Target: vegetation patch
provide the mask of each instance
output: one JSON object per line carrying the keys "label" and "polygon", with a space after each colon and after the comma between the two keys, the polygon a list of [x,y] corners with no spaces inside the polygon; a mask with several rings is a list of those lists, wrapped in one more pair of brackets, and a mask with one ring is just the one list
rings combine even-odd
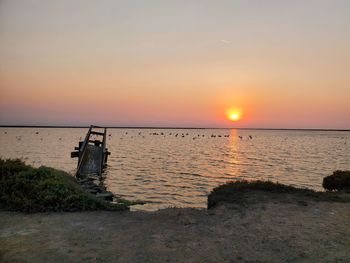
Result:
{"label": "vegetation patch", "polygon": [[325,189],[329,191],[339,190],[343,190],[350,189],[350,171],[344,171],[336,170],[338,171],[333,172],[333,174],[324,178],[323,180],[323,184],[322,184]]}
{"label": "vegetation patch", "polygon": [[[270,193],[269,197],[277,198],[280,200],[291,200],[285,197],[290,197],[294,200],[305,205],[307,200],[322,201],[350,202],[350,198],[349,195],[333,192],[319,192],[308,189],[303,189],[272,182],[270,181],[251,181],[241,180],[239,181],[232,181],[213,189],[209,195],[207,204],[209,209],[221,203],[233,203],[238,204],[264,201],[267,197],[266,193]],[[260,193],[260,195],[254,195],[254,193]],[[265,195],[261,195],[261,193],[265,193]]]}
{"label": "vegetation patch", "polygon": [[0,159],[0,208],[6,210],[30,212],[59,211],[73,211],[96,210],[128,210],[127,204],[113,204],[97,198],[93,195],[88,193],[81,188],[74,177],[65,172],[51,168],[46,167],[34,168],[17,159],[15,160],[6,160]]}

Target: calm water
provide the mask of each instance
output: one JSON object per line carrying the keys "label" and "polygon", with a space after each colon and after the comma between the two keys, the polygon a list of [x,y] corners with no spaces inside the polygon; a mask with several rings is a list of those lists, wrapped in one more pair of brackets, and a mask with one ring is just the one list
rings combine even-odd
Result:
{"label": "calm water", "polygon": [[[211,129],[108,129],[109,136],[107,146],[111,152],[106,173],[105,183],[108,189],[114,193],[130,199],[140,199],[151,203],[134,209],[152,210],[171,206],[184,207],[206,207],[207,194],[215,187],[227,181],[239,179],[260,179],[276,181],[294,186],[305,187],[321,190],[322,178],[330,174],[337,169],[350,169],[350,132],[326,131],[284,131]],[[54,128],[0,128],[0,157],[5,158],[21,158],[29,164],[36,166],[44,165],[50,166],[70,172],[74,172],[78,159],[70,159],[70,153],[78,143],[79,139],[83,139],[88,129]],[[156,132],[160,135],[150,135]]]}

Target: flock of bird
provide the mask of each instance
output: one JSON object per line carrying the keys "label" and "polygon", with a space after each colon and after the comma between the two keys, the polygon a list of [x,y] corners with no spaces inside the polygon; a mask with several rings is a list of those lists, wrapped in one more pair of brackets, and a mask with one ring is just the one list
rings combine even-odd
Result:
{"label": "flock of bird", "polygon": [[[148,134],[152,136],[161,136],[166,137],[167,135],[176,137],[183,138],[190,136],[190,134],[188,133],[175,133],[169,132],[171,133],[167,134],[163,132],[157,133],[159,132],[152,132]],[[219,138],[223,137],[227,138],[231,136],[232,135],[227,134],[221,135],[223,134],[213,134],[209,135],[201,134],[196,134],[198,135],[191,138],[194,140],[195,140],[199,138],[209,137],[210,138]],[[244,140],[245,138],[249,140],[250,140],[254,138],[250,135],[246,137],[240,136],[237,137],[241,140]],[[140,132],[136,135],[144,137],[145,139],[145,134],[142,134],[142,132]],[[22,138],[22,136],[16,136],[17,141],[20,141]],[[108,136],[110,140],[112,136],[112,134],[109,134]],[[34,133],[37,135],[41,134],[37,131],[37,132]],[[63,139],[60,137],[57,139],[61,141]],[[130,133],[126,132],[125,131],[125,135],[127,135]],[[6,130],[3,134],[7,134]],[[43,139],[41,136],[40,140],[42,141]],[[131,135],[131,138],[133,138],[133,135]],[[82,139],[80,136],[80,140]]]}
{"label": "flock of bird", "polygon": [[[190,136],[190,134],[188,133],[173,133],[171,132],[167,134],[163,132],[152,132],[148,134],[152,136],[161,136],[165,137],[168,136],[166,135],[175,137],[184,138]],[[201,134],[197,134],[197,136],[192,137],[193,140],[197,139],[203,137],[201,138],[207,137],[214,138],[219,137],[217,138],[225,137],[227,138],[231,136],[228,134],[223,134],[225,135],[219,134],[213,134],[209,135]],[[140,133],[139,131],[138,136],[143,136],[141,137],[145,138],[145,134],[144,136],[141,131]],[[250,140],[254,137],[250,135],[246,137],[246,139]],[[244,138],[243,136],[238,136],[239,139],[243,140]],[[112,134],[108,134],[109,138],[113,137],[112,136]],[[125,135],[127,135],[130,133],[126,132],[125,131]],[[133,135],[131,135],[131,138],[133,138]]]}
{"label": "flock of bird", "polygon": [[[223,134],[213,134],[209,135],[201,134],[196,134],[198,135],[191,138],[194,140],[195,140],[202,137],[202,138],[207,137],[214,138],[218,137],[219,138],[224,137],[228,138],[232,136],[228,134],[221,135]],[[170,132],[168,135],[171,136],[177,137],[184,138],[191,135],[188,133],[174,133]],[[148,134],[152,136],[161,136],[166,137],[167,135],[167,134],[163,132],[157,133],[159,132],[152,132]],[[244,140],[244,139],[248,140],[252,140],[253,138],[252,134],[245,137],[239,135],[238,137],[240,140]],[[17,141],[21,141],[22,137],[23,136],[16,136]],[[138,136],[142,136],[142,138],[145,138],[145,135],[140,132],[139,131]],[[347,144],[347,137],[345,137],[344,145],[345,144]],[[108,136],[110,140],[112,136],[112,134],[109,134]],[[41,134],[37,131],[34,133],[37,135]],[[63,138],[59,137],[58,140],[61,141],[62,139]],[[126,132],[125,131],[125,135],[127,135],[130,133]],[[40,140],[43,141],[43,139],[41,136]],[[4,134],[7,134],[7,131],[5,131]],[[131,135],[131,138],[133,138],[133,135]],[[80,137],[80,140],[82,140],[82,137]]]}

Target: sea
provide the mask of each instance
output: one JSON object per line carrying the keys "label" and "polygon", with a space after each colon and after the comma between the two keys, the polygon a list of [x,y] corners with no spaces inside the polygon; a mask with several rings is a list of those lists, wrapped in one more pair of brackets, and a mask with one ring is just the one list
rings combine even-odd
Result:
{"label": "sea", "polygon": [[[214,129],[156,129],[134,128],[107,128],[107,147],[111,154],[108,160],[108,165],[103,175],[103,182],[109,191],[126,199],[146,201],[145,205],[133,206],[133,210],[151,211],[171,207],[182,207],[205,208],[207,204],[207,195],[216,187],[229,181],[242,180],[268,180],[307,189],[322,190],[322,181],[324,177],[330,175],[336,170],[350,170],[350,131],[284,130]],[[35,167],[44,166],[53,167],[74,174],[77,166],[77,159],[70,158],[70,154],[78,144],[79,140],[83,140],[88,128],[14,128],[2,127],[0,131],[0,158],[18,158]]]}

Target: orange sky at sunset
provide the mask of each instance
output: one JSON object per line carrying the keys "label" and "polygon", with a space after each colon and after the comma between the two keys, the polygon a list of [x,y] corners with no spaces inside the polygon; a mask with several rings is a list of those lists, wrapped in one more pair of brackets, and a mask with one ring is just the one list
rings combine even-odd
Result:
{"label": "orange sky at sunset", "polygon": [[[71,1],[6,0],[0,2],[0,125],[85,125],[94,124],[114,126],[206,127],[308,128],[350,129],[350,1],[337,0],[257,1],[89,1],[78,0]],[[241,109],[241,119],[232,123],[226,112],[231,109]]]}

